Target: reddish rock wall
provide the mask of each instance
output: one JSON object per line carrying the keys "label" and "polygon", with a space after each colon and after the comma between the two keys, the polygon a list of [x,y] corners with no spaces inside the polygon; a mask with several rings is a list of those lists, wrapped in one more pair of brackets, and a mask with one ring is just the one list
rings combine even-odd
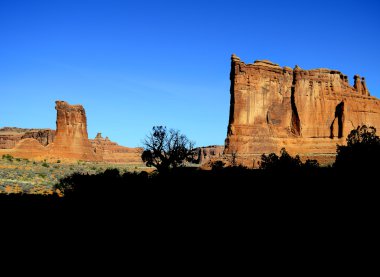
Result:
{"label": "reddish rock wall", "polygon": [[359,125],[366,124],[380,128],[380,100],[370,95],[364,79],[357,75],[354,76],[355,83],[353,87],[349,85],[347,76],[336,70],[325,69],[303,70],[297,66],[293,69],[286,67],[282,67],[269,61],[256,61],[252,64],[246,64],[233,54],[231,65],[231,97],[230,116],[225,150],[226,154],[236,153],[249,165],[255,164],[262,153],[278,152],[283,146],[292,154],[299,154],[305,158],[315,158],[325,163],[331,161],[335,158],[336,144],[343,144],[349,132]]}
{"label": "reddish rock wall", "polygon": [[33,138],[37,140],[41,145],[46,146],[54,140],[55,132],[54,130],[46,129],[29,129],[10,127],[5,127],[0,129],[0,149],[9,149],[14,148],[19,141],[26,138]]}
{"label": "reddish rock wall", "polygon": [[36,139],[41,145],[46,146],[53,142],[55,137],[55,130],[45,129],[41,129],[35,130],[34,129],[27,131],[21,138],[21,139],[32,138]]}

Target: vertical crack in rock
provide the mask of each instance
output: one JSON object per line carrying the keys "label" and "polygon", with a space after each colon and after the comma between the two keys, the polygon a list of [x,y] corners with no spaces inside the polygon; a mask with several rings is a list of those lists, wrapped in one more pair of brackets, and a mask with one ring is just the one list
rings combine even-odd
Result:
{"label": "vertical crack in rock", "polygon": [[300,136],[301,132],[300,123],[300,121],[296,105],[295,100],[295,94],[296,78],[296,74],[294,70],[293,72],[293,83],[291,89],[291,107],[292,111],[291,124],[291,132],[297,136]]}
{"label": "vertical crack in rock", "polygon": [[335,113],[335,117],[330,127],[330,138],[334,138],[334,126],[336,123],[337,120],[338,133],[337,134],[338,138],[342,138],[343,136],[343,131],[344,113],[344,102],[342,101],[336,106]]}
{"label": "vertical crack in rock", "polygon": [[336,111],[336,115],[338,118],[338,138],[342,138],[343,136],[343,130],[344,112],[344,103],[343,101],[337,106]]}

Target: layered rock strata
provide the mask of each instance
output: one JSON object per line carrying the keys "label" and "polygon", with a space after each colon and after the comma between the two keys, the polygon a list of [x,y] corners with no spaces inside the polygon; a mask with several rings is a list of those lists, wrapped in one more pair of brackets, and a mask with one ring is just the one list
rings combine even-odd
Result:
{"label": "layered rock strata", "polygon": [[55,131],[50,129],[30,129],[10,127],[5,127],[0,129],[0,149],[9,149],[14,148],[19,141],[26,138],[33,138],[37,140],[41,145],[46,146],[51,143],[54,139]]}

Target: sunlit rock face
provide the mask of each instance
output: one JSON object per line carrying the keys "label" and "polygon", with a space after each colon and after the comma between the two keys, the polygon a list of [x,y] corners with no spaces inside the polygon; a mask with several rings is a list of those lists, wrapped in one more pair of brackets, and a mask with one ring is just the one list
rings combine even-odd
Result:
{"label": "sunlit rock face", "polygon": [[370,95],[364,79],[356,74],[354,78],[354,86],[350,86],[347,76],[336,70],[324,69],[303,70],[298,65],[293,69],[289,67],[282,67],[267,60],[256,61],[252,64],[245,64],[237,56],[232,55],[230,80],[231,78],[231,96],[230,113],[227,137],[225,144],[225,154],[236,153],[247,165],[256,166],[261,154],[274,152],[278,153],[283,146],[293,155],[298,154],[304,159],[311,158],[316,159],[323,163],[329,163],[335,159],[336,145],[345,143],[345,139],[351,130],[363,124],[380,128],[380,100]]}
{"label": "sunlit rock face", "polygon": [[57,126],[55,138],[49,149],[49,155],[64,158],[89,161],[98,161],[102,159],[97,155],[96,155],[88,138],[87,127],[87,120],[85,111],[82,105],[71,105],[64,101],[56,101],[57,118],[56,125]]}

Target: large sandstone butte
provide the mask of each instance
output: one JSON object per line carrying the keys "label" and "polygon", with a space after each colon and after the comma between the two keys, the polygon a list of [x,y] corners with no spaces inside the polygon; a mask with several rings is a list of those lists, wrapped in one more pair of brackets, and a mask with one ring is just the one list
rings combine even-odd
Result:
{"label": "large sandstone butte", "polygon": [[87,127],[87,120],[84,108],[80,105],[70,105],[64,101],[56,101],[55,109],[57,110],[56,133],[54,141],[50,147],[49,152],[49,156],[63,157],[71,159],[90,161],[97,161],[102,159],[96,155],[88,138]]}
{"label": "large sandstone butte", "polygon": [[71,105],[63,101],[56,101],[57,118],[56,122],[57,130],[41,129],[24,129],[11,127],[7,127],[0,129],[0,155],[6,154],[10,154],[15,157],[37,159],[61,159],[67,161],[75,161],[79,160],[88,161],[100,161],[108,163],[125,163],[142,164],[141,158],[142,148],[130,148],[118,145],[107,138],[103,139],[99,133],[94,140],[88,139],[87,126],[87,120],[84,108],[80,105]]}
{"label": "large sandstone butte", "polygon": [[298,154],[304,159],[309,158],[316,159],[323,163],[332,162],[335,158],[337,144],[344,144],[348,133],[359,125],[364,124],[380,128],[380,100],[370,95],[364,79],[357,75],[354,76],[354,87],[349,84],[347,76],[336,70],[323,69],[304,70],[297,66],[293,69],[287,67],[283,67],[266,60],[256,61],[252,64],[245,64],[236,55],[232,55],[231,62],[230,86],[231,100],[228,130],[224,154],[230,154],[235,153],[247,165],[256,166],[261,154],[274,152],[278,153],[283,146],[292,155]]}

